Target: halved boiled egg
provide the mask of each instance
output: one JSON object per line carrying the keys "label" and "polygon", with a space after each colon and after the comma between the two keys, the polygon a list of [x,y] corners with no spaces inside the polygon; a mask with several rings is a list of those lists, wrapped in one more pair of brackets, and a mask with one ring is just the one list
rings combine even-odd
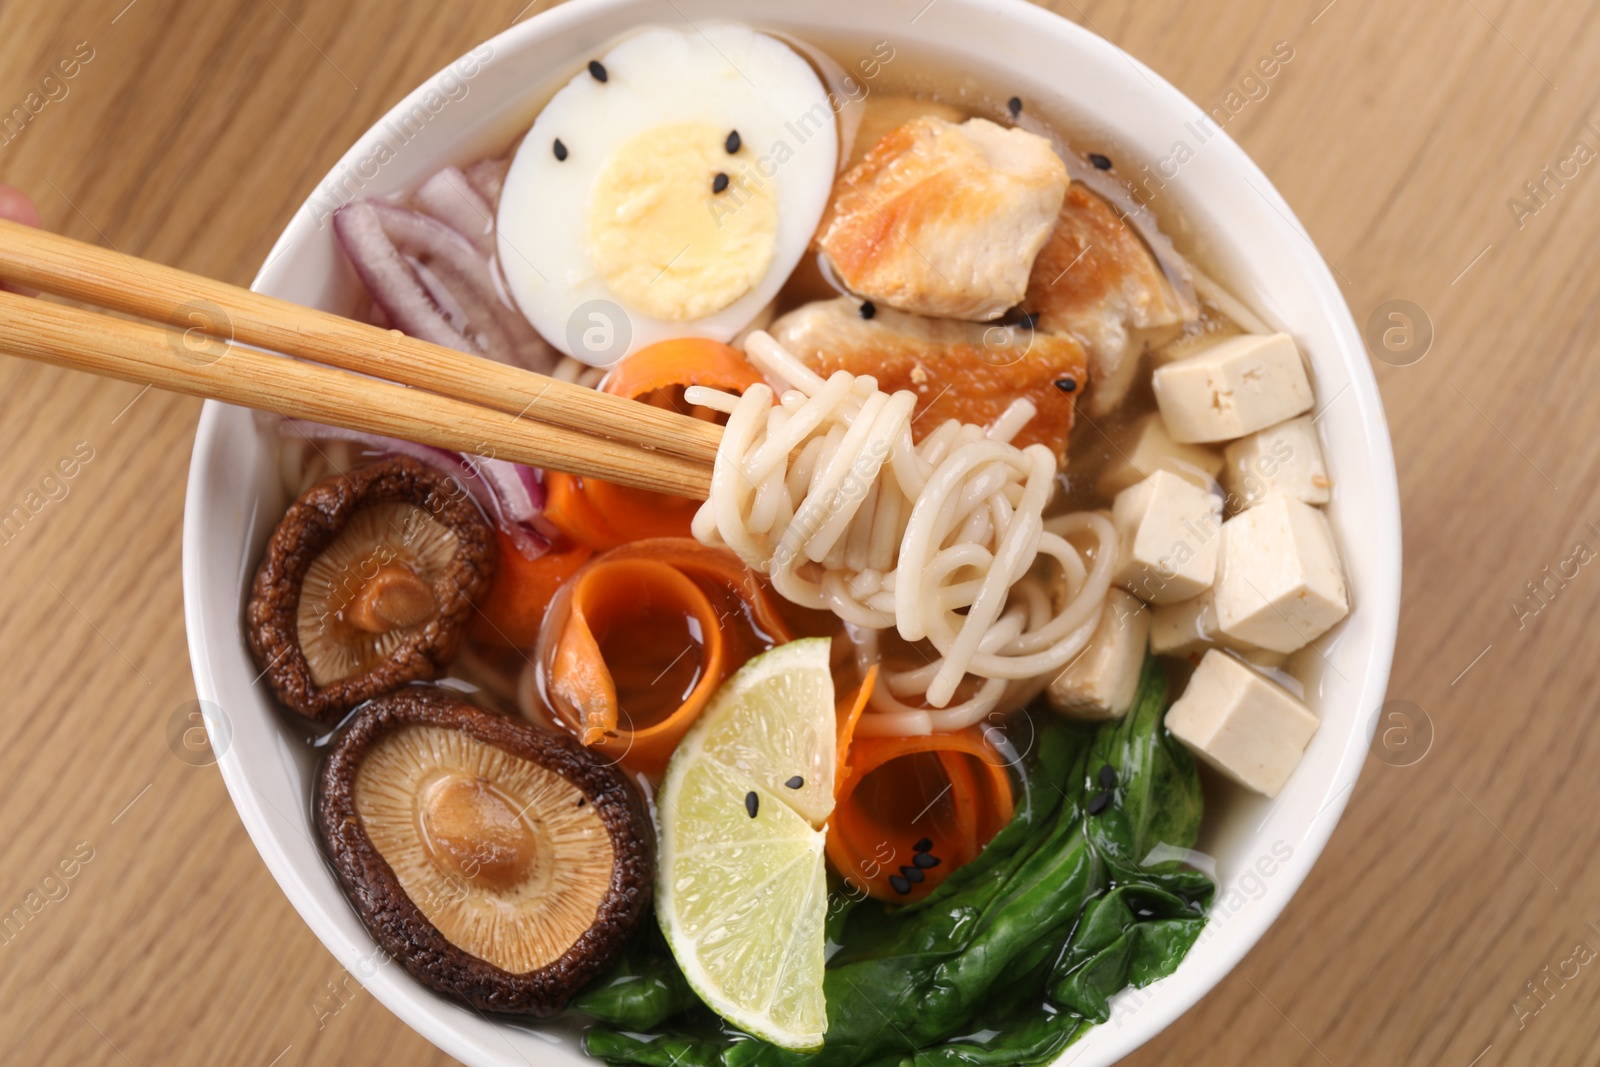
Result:
{"label": "halved boiled egg", "polygon": [[619,43],[554,95],[518,149],[505,183],[498,215],[499,255],[511,294],[537,330],[556,347],[585,362],[602,366],[652,342],[681,335],[730,340],[771,301],[806,250],[832,189],[838,152],[835,110],[822,83],[807,61],[781,41],[741,25],[723,24],[694,29],[650,28]]}

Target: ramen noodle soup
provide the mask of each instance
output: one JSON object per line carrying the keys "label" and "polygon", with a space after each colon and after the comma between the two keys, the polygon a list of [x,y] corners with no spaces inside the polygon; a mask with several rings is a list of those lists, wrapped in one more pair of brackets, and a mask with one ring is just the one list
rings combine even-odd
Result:
{"label": "ramen noodle soup", "polygon": [[424,985],[476,1008],[580,1030],[591,1056],[635,1064],[1045,1063],[1107,1014],[1114,994],[1172,972],[1203,930],[1215,885],[1192,860],[1208,802],[1280,792],[1317,728],[1294,664],[1350,610],[1340,559],[1322,507],[1332,499],[1302,353],[1174,244],[1127,180],[1138,169],[1018,96],[886,43],[809,42],[734,23],[639,29],[572,67],[504,154],[442,169],[403,198],[352,200],[333,217],[341,248],[370,299],[358,314],[416,337],[721,425],[708,499],[691,500],[299,421],[279,425],[288,507],[263,552],[243,625],[265,682],[325,757],[312,798],[328,859],[372,937]]}

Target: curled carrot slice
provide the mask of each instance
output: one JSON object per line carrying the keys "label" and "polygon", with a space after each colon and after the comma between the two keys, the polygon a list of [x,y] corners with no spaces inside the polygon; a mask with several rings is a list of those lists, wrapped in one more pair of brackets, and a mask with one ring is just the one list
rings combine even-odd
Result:
{"label": "curled carrot slice", "polygon": [[1013,816],[1014,798],[1006,761],[985,739],[980,728],[974,727],[957,732],[906,737],[862,737],[851,740],[848,750],[848,771],[841,784],[824,846],[831,864],[855,890],[886,901],[908,903],[925,897],[953,870],[970,861]]}
{"label": "curled carrot slice", "polygon": [[546,520],[570,540],[593,551],[607,549],[623,543],[628,539],[612,527],[594,505],[588,492],[590,481],[561,472],[545,471],[546,500],[543,514]]}
{"label": "curled carrot slice", "polygon": [[652,393],[693,385],[740,391],[762,380],[761,376],[738,350],[726,344],[702,338],[678,338],[655,343],[640,350],[618,363],[599,385],[603,391],[632,399],[646,398]]}
{"label": "curled carrot slice", "polygon": [[[684,498],[618,486],[600,480],[552,472],[546,474],[547,493],[545,517],[571,539],[596,549],[607,549],[641,538],[688,537],[697,502]],[[603,391],[635,400],[683,409],[680,392],[686,386],[701,385],[740,393],[762,378],[735,348],[703,338],[681,338],[652,344],[621,361],[600,384]]]}
{"label": "curled carrot slice", "polygon": [[674,566],[699,584],[715,606],[735,652],[729,667],[730,673],[751,656],[799,636],[779,601],[757,574],[748,568],[731,550],[704,545],[691,538],[657,538],[634,541],[603,554],[609,560],[644,559],[658,560]]}
{"label": "curled carrot slice", "polygon": [[879,667],[874,663],[869,668],[861,684],[852,695],[838,702],[837,709],[837,763],[835,783],[835,794],[836,800],[850,776],[851,767],[849,757],[850,747],[853,741],[856,726],[870,699],[877,678]]}
{"label": "curled carrot slice", "polygon": [[[639,761],[662,763],[709,698],[724,674],[725,643],[717,615],[702,590],[680,571],[665,563],[646,559],[601,560],[578,575],[572,591],[570,612],[555,647],[549,682],[552,695],[583,743],[621,759],[632,754]],[[694,684],[684,699],[666,714],[649,723],[632,722],[632,713],[623,707],[614,667],[606,661],[605,647],[618,636],[634,646],[655,627],[689,641],[680,648],[629,648],[635,662],[664,674],[693,653]],[[665,615],[676,615],[689,625],[674,628],[658,626]],[[632,695],[651,688],[647,679]],[[692,636],[701,637],[697,649]]]}
{"label": "curled carrot slice", "polygon": [[682,538],[640,540],[595,556],[560,591],[543,620],[536,659],[542,673],[542,694],[555,720],[589,745],[632,770],[659,777],[674,749],[721,682],[752,655],[793,638],[761,582],[733,553]]}
{"label": "curled carrot slice", "polygon": [[490,588],[480,603],[471,628],[471,635],[475,641],[497,648],[532,648],[537,640],[544,613],[561,585],[594,554],[587,545],[558,544],[533,561],[526,559],[506,534],[496,532],[499,543],[498,564]]}

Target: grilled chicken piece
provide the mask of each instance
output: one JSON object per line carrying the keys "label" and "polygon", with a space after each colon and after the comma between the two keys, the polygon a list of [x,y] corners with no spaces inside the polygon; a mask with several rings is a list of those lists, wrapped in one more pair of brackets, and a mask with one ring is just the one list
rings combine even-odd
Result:
{"label": "grilled chicken piece", "polygon": [[958,125],[935,116],[925,116],[893,129],[868,151],[861,162],[839,178],[817,239],[839,280],[850,290],[881,304],[926,315],[979,320],[993,320],[1022,300],[1033,260],[1054,227],[1069,182],[1065,166],[1044,137],[974,118]]}
{"label": "grilled chicken piece", "polygon": [[1162,334],[1173,333],[1186,319],[1185,306],[1140,236],[1106,201],[1076,181],[1068,190],[1056,225],[1034,262],[1023,307],[1034,316],[1039,330],[1075,336],[1089,350],[1090,384],[1084,403],[1090,416],[1105,414],[1118,405],[1128,391],[1147,341],[1159,342]]}
{"label": "grilled chicken piece", "polygon": [[842,369],[857,375],[872,375],[884,391],[912,390],[920,397],[912,433],[919,439],[949,418],[986,426],[1002,413],[1016,397],[1025,397],[1035,404],[1038,414],[1014,439],[1019,446],[1043,442],[1061,459],[1073,421],[1075,391],[1084,382],[1086,354],[1071,336],[1052,335],[1018,326],[985,325],[948,319],[931,319],[878,307],[869,320],[858,302],[843,297],[805,305],[776,320],[769,332],[784,347],[825,376]]}

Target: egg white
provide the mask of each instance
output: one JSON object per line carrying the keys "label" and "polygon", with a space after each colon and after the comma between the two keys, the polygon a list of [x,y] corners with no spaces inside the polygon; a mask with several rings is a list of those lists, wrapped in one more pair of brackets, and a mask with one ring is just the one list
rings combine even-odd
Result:
{"label": "egg white", "polygon": [[[600,58],[608,79],[602,83],[585,68],[551,98],[519,147],[507,176],[498,212],[499,257],[511,295],[538,332],[562,352],[601,366],[655,341],[682,336],[701,336],[726,341],[736,335],[771,301],[804,254],[828,200],[837,166],[837,124],[827,91],[807,61],[782,42],[738,24],[722,24],[693,29],[650,28],[627,38]],[[614,150],[650,128],[698,122],[739,134],[742,146],[725,168],[731,179],[768,183],[777,200],[777,231],[772,259],[760,279],[732,303],[698,319],[659,319],[631,306],[610,289],[589,258],[586,223],[597,176]],[[559,138],[567,156],[560,161],[552,146]]]}

